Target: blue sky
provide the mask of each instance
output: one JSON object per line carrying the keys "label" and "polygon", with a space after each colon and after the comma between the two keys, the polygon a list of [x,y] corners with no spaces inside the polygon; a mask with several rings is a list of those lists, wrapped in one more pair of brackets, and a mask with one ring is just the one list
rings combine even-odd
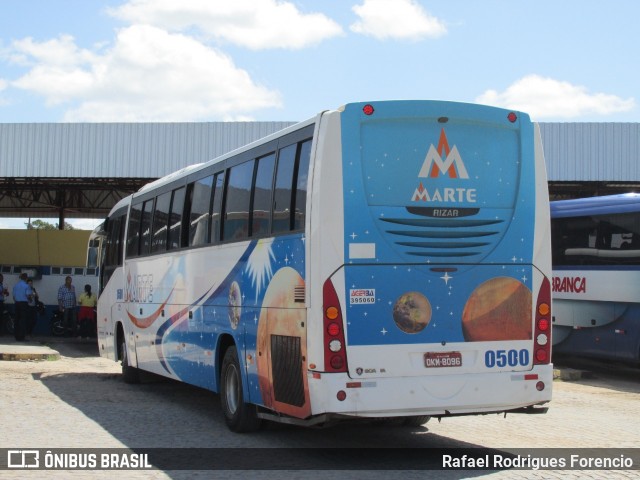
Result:
{"label": "blue sky", "polygon": [[483,103],[527,111],[536,121],[603,122],[640,122],[639,1],[619,0],[610,3],[588,0],[540,0],[533,2],[501,0],[125,0],[94,1],[78,0],[0,0],[0,122],[51,122],[301,120],[351,101],[394,99],[433,99]]}
{"label": "blue sky", "polygon": [[426,0],[117,0],[107,1],[62,0],[1,0],[0,5],[0,122],[303,120],[322,110],[352,101],[384,99],[438,99],[485,103],[528,111],[535,121],[640,121],[638,26],[640,1],[620,0],[609,4],[587,0],[541,0],[534,2],[499,0],[430,1]]}

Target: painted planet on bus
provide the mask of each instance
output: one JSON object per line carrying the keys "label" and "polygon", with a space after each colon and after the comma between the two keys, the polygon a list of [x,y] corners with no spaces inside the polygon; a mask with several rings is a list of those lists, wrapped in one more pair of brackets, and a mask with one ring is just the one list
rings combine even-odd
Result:
{"label": "painted planet on bus", "polygon": [[523,283],[513,278],[507,277],[497,277],[483,283],[475,289],[465,305],[462,316],[462,324],[463,334],[466,341],[528,340],[532,338],[532,293]]}
{"label": "painted planet on bus", "polygon": [[[305,305],[296,294],[305,291],[305,281],[296,270],[290,267],[283,267],[274,274],[265,293],[258,324],[256,347],[258,381],[264,405],[285,414],[304,419],[311,414],[309,400],[309,394],[306,373],[306,312]],[[280,391],[276,391],[275,384],[280,385]]]}
{"label": "painted planet on bus", "polygon": [[395,303],[393,309],[393,317],[395,322],[399,329],[406,333],[413,334],[418,333],[424,329],[430,322],[432,315],[432,309],[429,301],[423,294],[414,291],[405,293],[398,298]]}
{"label": "painted planet on bus", "polygon": [[229,319],[232,329],[237,329],[239,324],[242,311],[242,297],[239,284],[235,281],[230,285],[228,297],[229,307]]}

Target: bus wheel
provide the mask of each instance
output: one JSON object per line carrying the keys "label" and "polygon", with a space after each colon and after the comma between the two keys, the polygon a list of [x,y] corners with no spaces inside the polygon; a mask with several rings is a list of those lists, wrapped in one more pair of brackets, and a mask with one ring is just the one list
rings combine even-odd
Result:
{"label": "bus wheel", "polygon": [[226,423],[230,430],[240,433],[245,432],[250,432],[259,429],[261,421],[257,416],[257,411],[255,405],[245,403],[243,396],[242,376],[235,346],[231,346],[227,350],[224,356],[221,372],[221,380],[220,391],[222,408]]}
{"label": "bus wheel", "polygon": [[415,416],[407,417],[404,422],[404,425],[412,427],[418,427],[423,425],[429,421],[431,417],[432,416],[423,415],[421,416]]}
{"label": "bus wheel", "polygon": [[125,383],[131,384],[135,384],[140,382],[139,369],[132,366],[129,364],[126,343],[123,337],[120,342],[121,359],[122,371],[122,377]]}

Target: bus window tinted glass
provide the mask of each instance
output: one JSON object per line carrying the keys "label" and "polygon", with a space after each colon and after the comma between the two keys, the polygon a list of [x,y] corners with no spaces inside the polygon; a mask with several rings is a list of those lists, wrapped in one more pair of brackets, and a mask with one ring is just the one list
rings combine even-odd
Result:
{"label": "bus window tinted glass", "polygon": [[209,211],[213,181],[213,174],[195,182],[192,187],[192,194],[190,215],[189,222],[189,246],[196,246],[206,244],[208,240],[209,224]]}
{"label": "bus window tinted glass", "polygon": [[152,226],[151,224],[152,220],[154,200],[147,200],[144,204],[142,214],[141,225],[140,254],[148,254],[150,250],[151,242],[151,230]]}
{"label": "bus window tinted glass", "polygon": [[211,241],[215,243],[220,241],[221,229],[221,212],[224,187],[224,172],[216,174],[214,184],[214,196],[212,205],[211,224]]}
{"label": "bus window tinted glass", "polygon": [[591,265],[640,264],[640,216],[636,213],[622,213],[566,218],[559,218],[552,220],[552,259],[554,265]]}
{"label": "bus window tinted glass", "polygon": [[240,240],[248,237],[249,233],[249,214],[251,187],[253,178],[254,160],[232,167],[229,171],[229,177],[227,186],[224,221],[223,228],[223,240]]}
{"label": "bus window tinted glass", "polygon": [[126,252],[128,257],[138,255],[140,239],[140,227],[142,204],[132,205],[129,221],[128,230],[127,247]]}
{"label": "bus window tinted glass", "polygon": [[171,211],[169,215],[169,220],[168,224],[169,228],[169,232],[167,248],[170,249],[180,248],[181,244],[182,220],[182,214],[184,206],[185,192],[185,188],[183,187],[173,191],[171,206]]}
{"label": "bus window tinted glass", "polygon": [[259,236],[269,234],[270,229],[269,225],[271,213],[271,196],[275,158],[275,154],[271,154],[259,159],[257,169],[254,191],[253,209],[252,216],[252,227],[251,236]]}
{"label": "bus window tinted glass", "polygon": [[167,238],[167,228],[171,198],[171,192],[167,192],[157,197],[153,219],[153,226],[152,230],[153,234],[152,243],[152,253],[166,250]]}
{"label": "bus window tinted glass", "polygon": [[278,159],[274,196],[273,219],[272,229],[273,233],[286,232],[291,229],[291,197],[297,144],[280,149]]}
{"label": "bus window tinted glass", "polygon": [[114,217],[109,219],[107,227],[104,266],[101,270],[102,279],[101,284],[105,285],[108,281],[118,265],[122,265],[122,253],[124,238],[124,229],[126,217],[124,216]]}
{"label": "bus window tinted glass", "polygon": [[300,145],[300,153],[297,174],[297,179],[295,203],[294,230],[304,229],[305,223],[306,201],[308,174],[311,150],[311,140],[307,140]]}
{"label": "bus window tinted glass", "polygon": [[116,217],[109,219],[107,231],[107,237],[106,252],[105,265],[112,267],[119,265],[118,253],[119,249],[120,234],[122,227],[122,221],[124,217]]}

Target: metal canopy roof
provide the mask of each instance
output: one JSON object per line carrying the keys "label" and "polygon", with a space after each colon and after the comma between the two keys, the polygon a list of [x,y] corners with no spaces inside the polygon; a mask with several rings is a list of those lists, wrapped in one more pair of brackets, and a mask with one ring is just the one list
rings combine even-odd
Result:
{"label": "metal canopy roof", "polygon": [[[205,162],[293,124],[295,122],[209,122],[205,123],[110,123],[96,124],[50,123],[0,124],[0,217],[58,217],[62,226],[64,218],[103,218],[117,201],[151,181],[191,164]],[[540,123],[549,180],[549,189],[553,198],[569,198],[640,190],[640,123]]]}
{"label": "metal canopy roof", "polygon": [[64,123],[0,124],[0,217],[58,217],[60,226],[64,224],[64,218],[103,218],[118,200],[135,191],[147,183],[190,164],[205,162],[291,125],[296,122],[209,122],[205,123],[126,123],[80,124]]}

